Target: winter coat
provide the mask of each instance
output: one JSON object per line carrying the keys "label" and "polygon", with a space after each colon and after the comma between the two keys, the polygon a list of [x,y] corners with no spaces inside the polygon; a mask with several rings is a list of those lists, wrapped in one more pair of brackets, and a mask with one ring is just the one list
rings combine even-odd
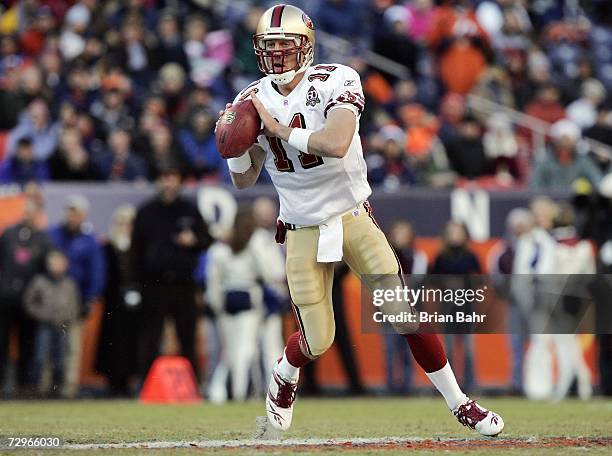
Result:
{"label": "winter coat", "polygon": [[79,292],[75,281],[69,277],[65,277],[57,279],[42,274],[36,276],[27,288],[24,297],[24,305],[26,310],[32,317],[40,322],[48,323],[57,326],[68,324],[76,320],[79,316],[80,304]]}

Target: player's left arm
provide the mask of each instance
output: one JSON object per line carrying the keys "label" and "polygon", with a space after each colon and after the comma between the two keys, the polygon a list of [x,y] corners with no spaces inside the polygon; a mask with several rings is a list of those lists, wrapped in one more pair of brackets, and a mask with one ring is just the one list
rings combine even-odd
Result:
{"label": "player's left arm", "polygon": [[[354,112],[350,109],[343,109],[339,107],[330,111],[327,117],[327,121],[323,129],[315,131],[309,136],[307,143],[307,153],[324,157],[341,158],[345,156],[349,148],[357,126],[357,118]],[[284,141],[289,143],[289,138],[294,128],[285,126],[276,121],[263,105],[254,93],[251,97],[263,123],[265,128],[264,134],[267,136],[273,136],[278,137]]]}

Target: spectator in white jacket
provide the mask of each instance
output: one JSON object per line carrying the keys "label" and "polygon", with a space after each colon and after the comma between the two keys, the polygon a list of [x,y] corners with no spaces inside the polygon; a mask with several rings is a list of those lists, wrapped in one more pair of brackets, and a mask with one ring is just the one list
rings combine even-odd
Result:
{"label": "spectator in white jacket", "polygon": [[247,396],[251,368],[257,354],[257,342],[264,311],[262,282],[273,283],[282,279],[275,270],[269,268],[266,259],[269,253],[254,238],[255,225],[251,209],[241,208],[237,212],[232,231],[227,242],[216,242],[209,248],[206,271],[207,295],[209,304],[218,317],[221,345],[221,361],[215,370],[210,386],[209,394],[214,402],[223,402],[226,398],[223,393],[228,373],[231,373],[231,384],[233,399],[244,400]]}
{"label": "spectator in white jacket", "polygon": [[289,308],[289,296],[286,282],[285,261],[285,255],[282,246],[276,242],[275,237],[278,206],[270,197],[257,197],[253,204],[253,216],[257,228],[253,234],[253,241],[257,247],[258,251],[265,251],[266,255],[260,260],[266,262],[265,266],[271,280],[264,284],[264,316],[260,333],[261,358],[263,369],[263,379],[267,380],[271,377],[273,368],[276,362],[283,354],[285,342],[282,332],[282,316]]}
{"label": "spectator in white jacket", "polygon": [[532,230],[534,225],[534,216],[527,208],[518,207],[511,210],[506,217],[506,232],[503,240],[499,241],[490,252],[488,258],[489,270],[496,285],[496,291],[498,295],[507,301],[507,329],[509,333],[509,340],[512,352],[511,392],[515,394],[521,393],[523,388],[523,373],[525,349],[529,340],[528,331],[528,320],[530,315],[526,314],[521,304],[509,290],[512,279],[513,270],[518,241],[522,236]]}
{"label": "spectator in white jacket", "polygon": [[533,216],[531,226],[518,238],[513,266],[513,277],[510,292],[524,314],[528,316],[530,337],[530,345],[525,357],[523,389],[528,398],[535,399],[548,399],[552,397],[553,391],[552,360],[549,347],[551,339],[549,334],[542,334],[549,320],[554,301],[546,289],[555,285],[550,276],[555,272],[556,252],[556,242],[551,233],[557,209],[556,204],[548,198],[540,197],[531,202],[530,209]]}

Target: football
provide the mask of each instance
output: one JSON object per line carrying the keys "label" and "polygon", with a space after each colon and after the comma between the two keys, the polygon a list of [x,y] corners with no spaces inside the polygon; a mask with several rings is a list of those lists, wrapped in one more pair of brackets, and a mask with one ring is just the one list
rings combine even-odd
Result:
{"label": "football", "polygon": [[241,156],[255,143],[261,130],[261,121],[257,111],[250,99],[247,99],[228,108],[220,119],[216,131],[216,145],[222,157],[226,159]]}

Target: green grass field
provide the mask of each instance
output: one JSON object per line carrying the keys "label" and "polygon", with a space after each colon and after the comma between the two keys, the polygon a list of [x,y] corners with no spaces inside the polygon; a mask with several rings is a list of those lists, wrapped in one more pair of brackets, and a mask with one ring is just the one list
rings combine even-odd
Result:
{"label": "green grass field", "polygon": [[[308,446],[303,448],[256,446],[236,449],[184,448],[156,449],[96,449],[97,454],[140,454],[147,452],[158,454],[201,454],[215,452],[226,454],[292,454],[298,451],[302,454],[337,452],[341,447],[351,455],[372,454],[400,454],[411,448],[427,455],[444,448],[436,447],[438,438],[443,443],[451,439],[468,439],[447,449],[456,454],[467,452],[471,454],[557,454],[564,453],[612,454],[612,448],[612,435],[612,400],[595,399],[589,402],[569,401],[557,404],[530,402],[518,399],[483,399],[482,404],[499,412],[507,422],[502,438],[483,440],[475,433],[459,425],[445,407],[442,400],[428,398],[408,399],[297,399],[293,428],[284,434],[283,439],[404,437],[415,439],[415,444],[322,447]],[[131,442],[199,442],[209,440],[251,440],[256,432],[255,417],[263,415],[263,402],[258,401],[220,406],[207,404],[184,406],[144,405],[134,401],[52,401],[48,402],[0,402],[0,436],[62,436],[68,444],[101,444]],[[14,454],[82,454],[85,450],[20,450]],[[552,437],[592,438],[574,443],[560,443],[548,440]],[[435,439],[424,446],[421,439]]]}

